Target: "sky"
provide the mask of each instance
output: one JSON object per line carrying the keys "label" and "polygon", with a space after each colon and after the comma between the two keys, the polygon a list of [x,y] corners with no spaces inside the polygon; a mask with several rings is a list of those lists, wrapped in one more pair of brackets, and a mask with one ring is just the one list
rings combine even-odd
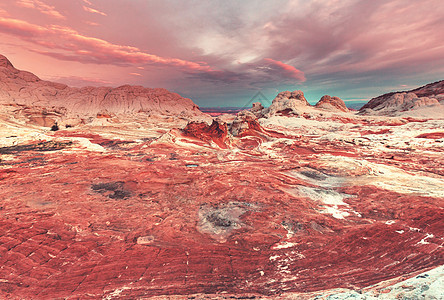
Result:
{"label": "sky", "polygon": [[281,91],[303,90],[309,103],[315,103],[324,95],[338,96],[346,101],[367,100],[387,92],[411,89],[444,78],[444,1],[437,0],[223,0],[1,0],[0,5],[0,54],[7,56],[16,68],[30,71],[45,80],[60,82],[73,86],[118,86],[126,84],[166,88],[192,100],[201,107],[228,106],[244,106],[259,90],[270,101]]}

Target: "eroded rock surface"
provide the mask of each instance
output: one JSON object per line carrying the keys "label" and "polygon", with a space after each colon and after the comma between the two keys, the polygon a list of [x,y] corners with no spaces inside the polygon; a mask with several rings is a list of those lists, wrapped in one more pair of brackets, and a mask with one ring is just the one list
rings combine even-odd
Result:
{"label": "eroded rock surface", "polygon": [[[443,264],[442,236],[444,171],[442,132],[442,120],[395,119],[383,117],[352,116],[347,120],[324,114],[310,119],[275,116],[257,121],[263,130],[260,136],[248,135],[231,136],[227,144],[228,129],[225,123],[176,123],[172,120],[159,122],[154,129],[144,122],[138,127],[123,126],[64,128],[54,132],[5,121],[0,125],[0,181],[2,185],[0,217],[1,297],[38,299],[80,297],[128,299],[172,295],[178,299],[190,296],[199,298],[250,297],[269,299],[311,298],[342,293],[336,289],[348,289],[348,295],[367,292],[370,286],[390,279],[393,293],[403,292],[394,285],[400,281]],[[183,124],[184,129],[171,132],[173,124]],[[162,142],[168,132],[172,138]]]}
{"label": "eroded rock surface", "polygon": [[218,120],[213,120],[210,126],[205,122],[195,122],[195,121],[188,123],[186,127],[182,130],[185,136],[192,137],[196,138],[209,144],[214,143],[222,148],[226,148],[228,141],[228,130],[227,125],[225,122]]}

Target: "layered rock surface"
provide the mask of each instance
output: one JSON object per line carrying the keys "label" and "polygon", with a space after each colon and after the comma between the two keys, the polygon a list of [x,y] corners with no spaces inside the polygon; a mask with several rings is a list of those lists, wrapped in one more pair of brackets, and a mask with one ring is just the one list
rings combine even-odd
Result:
{"label": "layered rock surface", "polygon": [[210,145],[213,143],[218,146],[222,148],[227,148],[228,138],[228,131],[227,124],[219,120],[213,120],[210,126],[205,122],[192,122],[188,123],[186,127],[182,131],[185,136],[189,137],[196,138],[209,144]]}
{"label": "layered rock surface", "polygon": [[[255,120],[249,113],[238,116],[240,126],[220,122],[180,124],[175,118],[150,128],[150,123],[129,126],[97,127],[82,125],[53,132],[6,121],[0,123],[0,200],[0,279],[0,298],[11,299],[83,298],[128,299],[152,297],[182,299],[189,297],[223,299],[249,298],[276,299],[312,298],[332,294],[332,289],[348,289],[350,295],[366,293],[376,284],[391,279],[393,284],[442,265],[444,261],[442,226],[444,173],[442,120],[395,119],[383,117],[351,116],[347,119],[319,115],[311,119],[277,116]],[[262,130],[251,130],[248,119],[257,122]],[[229,137],[228,128],[240,129],[241,134]],[[397,294],[400,287],[384,286]],[[169,126],[183,128],[172,132]]]}
{"label": "layered rock surface", "polygon": [[254,135],[264,131],[258,121],[256,116],[251,112],[245,110],[238,113],[236,117],[232,122],[230,126],[230,132],[233,136],[237,136],[239,137],[247,135]]}
{"label": "layered rock surface", "polygon": [[[6,57],[0,55],[0,104],[16,106],[33,121],[40,125],[45,126],[58,120],[70,118],[84,118],[102,116],[110,116],[114,114],[131,114],[142,113],[154,115],[164,115],[189,117],[202,114],[194,103],[190,99],[184,98],[177,94],[161,88],[146,88],[139,86],[132,86],[126,85],[115,88],[105,87],[95,87],[73,88],[62,84],[41,80],[31,73],[15,69]],[[39,120],[43,118],[48,120]]]}

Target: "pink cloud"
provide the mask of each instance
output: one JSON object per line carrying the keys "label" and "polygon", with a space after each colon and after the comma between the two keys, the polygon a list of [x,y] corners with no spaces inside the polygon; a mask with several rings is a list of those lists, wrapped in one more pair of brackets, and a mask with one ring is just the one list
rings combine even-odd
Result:
{"label": "pink cloud", "polygon": [[293,78],[302,82],[306,81],[305,73],[301,71],[290,65],[284,63],[280,61],[274,60],[270,58],[265,58],[264,60],[274,66],[278,68],[282,73],[288,77]]}
{"label": "pink cloud", "polygon": [[112,84],[112,82],[111,81],[96,79],[97,78],[92,78],[77,76],[48,76],[44,79],[57,82],[62,82],[70,86],[80,87],[91,86],[108,86]]}
{"label": "pink cloud", "polygon": [[[62,26],[52,25],[44,27],[32,24],[25,21],[9,18],[4,18],[0,17],[0,31],[22,37],[24,39],[46,48],[50,48],[52,52],[44,51],[36,51],[60,59],[72,60],[81,62],[105,64],[124,65],[151,63],[176,67],[187,71],[204,72],[213,72],[214,70],[205,63],[189,61],[177,58],[162,57],[144,52],[136,47],[114,44],[102,39],[83,35],[71,28]],[[62,49],[65,53],[54,52]]]}
{"label": "pink cloud", "polygon": [[103,16],[107,16],[107,14],[105,13],[92,8],[91,7],[83,6],[83,9],[88,12],[93,13],[99,14]]}
{"label": "pink cloud", "polygon": [[85,24],[92,26],[99,26],[100,24],[95,22],[89,21],[84,21]]}
{"label": "pink cloud", "polygon": [[18,0],[16,4],[22,7],[35,9],[47,15],[60,19],[65,19],[65,15],[64,17],[60,12],[56,10],[54,6],[51,6],[39,0]]}
{"label": "pink cloud", "polygon": [[43,34],[47,32],[47,29],[43,27],[37,25],[31,24],[25,21],[15,19],[0,17],[0,31],[24,37],[30,37]]}

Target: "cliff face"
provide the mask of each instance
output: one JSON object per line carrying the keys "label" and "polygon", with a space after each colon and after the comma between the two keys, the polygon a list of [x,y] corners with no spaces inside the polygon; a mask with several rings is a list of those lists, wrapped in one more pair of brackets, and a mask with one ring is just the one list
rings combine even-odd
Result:
{"label": "cliff face", "polygon": [[93,87],[75,88],[62,84],[42,80],[30,72],[17,70],[6,57],[0,55],[0,104],[7,105],[17,105],[31,107],[42,107],[48,109],[53,109],[64,114],[82,117],[106,113],[111,114],[127,114],[143,112],[152,114],[173,115],[191,115],[200,114],[198,106],[188,99],[162,88],[145,88],[141,86],[134,86],[126,85],[115,88],[105,87]]}
{"label": "cliff face", "polygon": [[434,107],[439,111],[443,111],[444,97],[444,81],[438,81],[413,90],[401,92],[394,92],[385,94],[372,99],[360,109],[360,114],[396,115],[403,112],[404,112],[427,107]]}

